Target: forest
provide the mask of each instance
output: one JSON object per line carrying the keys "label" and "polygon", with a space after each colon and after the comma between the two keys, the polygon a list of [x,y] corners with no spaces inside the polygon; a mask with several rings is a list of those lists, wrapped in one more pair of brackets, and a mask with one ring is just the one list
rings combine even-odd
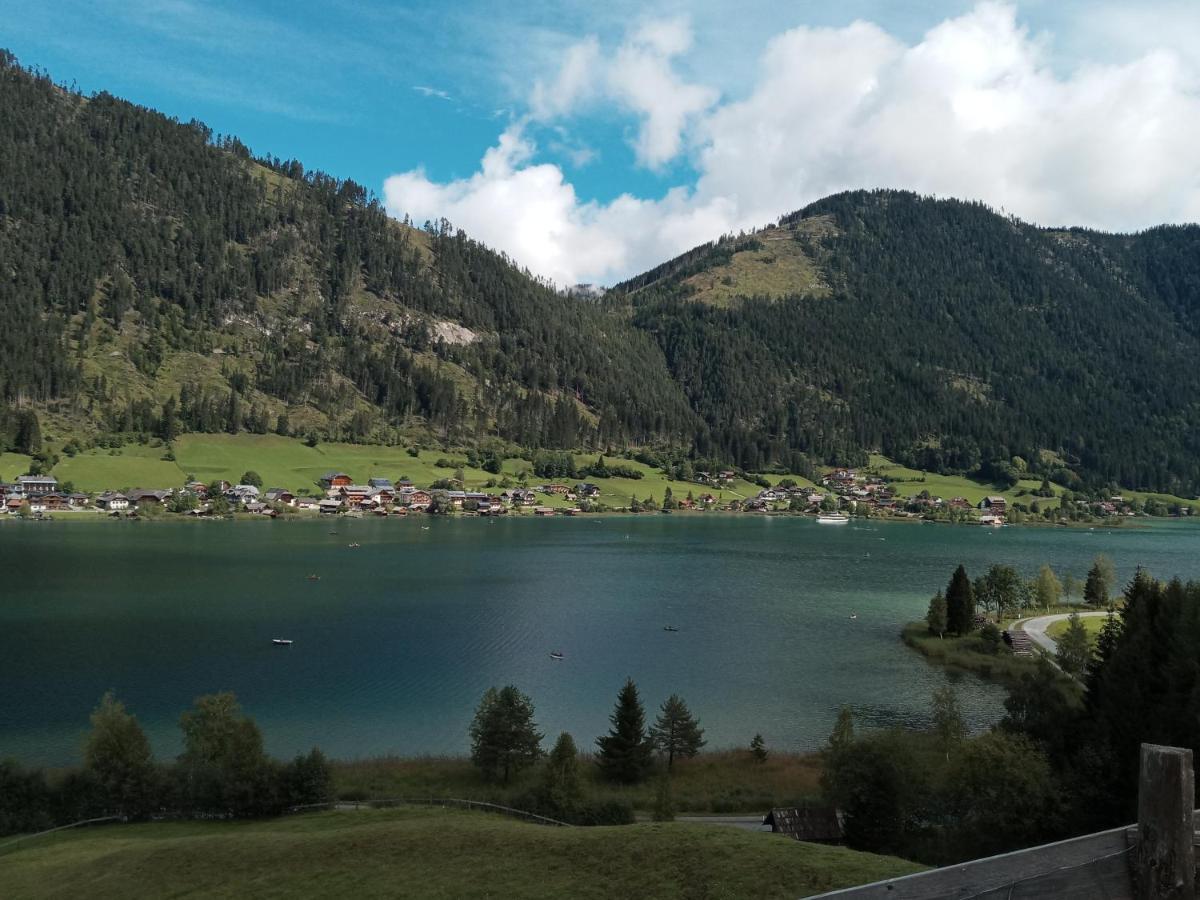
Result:
{"label": "forest", "polygon": [[[613,450],[639,448],[756,471],[810,472],[813,464],[861,464],[872,450],[924,471],[977,476],[1002,485],[1029,471],[1078,490],[1117,486],[1194,496],[1200,487],[1200,319],[1200,226],[1161,227],[1132,236],[1034,227],[976,204],[893,191],[847,192],[816,202],[769,226],[813,276],[767,293],[736,273],[739,258],[770,269],[780,246],[755,233],[719,238],[591,299],[560,291],[444,221],[417,224],[392,220],[367,188],[270,155],[255,155],[240,141],[102,93],[84,97],[0,50],[0,449],[37,453],[44,433],[79,447],[196,432],[274,432],[312,439],[469,447],[496,438],[527,449]],[[727,302],[710,303],[696,293],[696,277],[718,277]]]}

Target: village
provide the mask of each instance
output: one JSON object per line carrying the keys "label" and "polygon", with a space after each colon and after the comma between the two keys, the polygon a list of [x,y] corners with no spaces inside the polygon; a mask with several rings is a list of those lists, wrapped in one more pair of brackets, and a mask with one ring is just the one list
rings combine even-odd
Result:
{"label": "village", "polygon": [[[119,518],[154,515],[161,511],[196,517],[239,515],[274,517],[287,514],[404,516],[419,513],[495,516],[513,514],[548,516],[605,512],[712,511],[739,513],[825,515],[949,521],[997,527],[1010,523],[1010,501],[1002,495],[989,495],[975,504],[960,496],[947,499],[923,491],[913,496],[901,496],[894,484],[876,474],[848,468],[836,468],[821,476],[821,487],[784,477],[750,497],[727,496],[725,488],[739,475],[733,471],[697,472],[693,482],[678,482],[679,497],[668,487],[661,501],[630,499],[627,504],[604,503],[601,487],[595,482],[524,484],[480,491],[465,490],[443,480],[437,487],[420,487],[405,477],[397,480],[373,476],[361,484],[343,471],[327,471],[310,491],[297,491],[248,483],[189,481],[177,488],[141,488],[87,493],[63,488],[53,475],[21,475],[10,483],[0,482],[0,515],[42,519],[61,513],[92,512]],[[1121,496],[1089,502],[1088,512],[1096,517],[1133,516],[1137,511]]]}

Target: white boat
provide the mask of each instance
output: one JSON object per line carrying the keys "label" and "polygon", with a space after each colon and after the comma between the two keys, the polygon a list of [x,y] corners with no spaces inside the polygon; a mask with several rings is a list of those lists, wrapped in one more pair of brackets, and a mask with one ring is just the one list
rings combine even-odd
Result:
{"label": "white boat", "polygon": [[271,640],[274,645],[280,645],[287,646],[293,644],[293,640],[289,639],[276,638]]}
{"label": "white boat", "polygon": [[554,651],[549,654],[552,659],[559,661],[565,659],[565,654],[560,651]]}
{"label": "white boat", "polygon": [[819,515],[816,521],[820,524],[839,525],[849,523],[849,517],[841,513],[829,513]]}

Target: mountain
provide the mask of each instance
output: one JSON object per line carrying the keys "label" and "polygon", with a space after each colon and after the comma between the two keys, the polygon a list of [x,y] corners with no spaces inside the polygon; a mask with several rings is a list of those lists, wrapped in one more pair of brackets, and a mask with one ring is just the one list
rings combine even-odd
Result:
{"label": "mountain", "polygon": [[266,432],[368,442],[511,443],[527,448],[654,448],[661,455],[805,473],[815,463],[861,463],[874,450],[919,468],[981,475],[1003,482],[1025,469],[1076,487],[1124,486],[1195,495],[1200,481],[1200,227],[1161,227],[1132,236],[1034,227],[975,204],[892,191],[846,193],[823,199],[756,232],[714,240],[602,294],[590,289],[560,292],[442,221],[421,227],[394,221],[364,188],[274,157],[256,157],[240,142],[101,93],[84,98],[0,52],[0,451],[82,446],[190,431]]}
{"label": "mountain", "polygon": [[528,446],[570,447],[584,444],[687,440],[696,422],[652,338],[598,303],[571,300],[443,222],[419,229],[393,221],[362,187],[274,158],[255,159],[238,140],[214,136],[201,122],[181,123],[102,93],[85,98],[23,68],[7,53],[0,58],[0,401],[0,430],[9,445],[29,442],[29,409],[57,433],[86,442],[114,434],[283,430],[351,440],[394,440],[405,427],[456,443],[494,435]]}
{"label": "mountain", "polygon": [[1200,226],[1159,227],[1134,236],[1034,227],[976,204],[893,191],[843,193],[814,203],[761,231],[709,243],[617,287],[639,327],[654,335],[692,406],[708,425],[713,444],[751,468],[796,451],[829,461],[861,461],[863,449],[874,449],[919,468],[1010,480],[1020,468],[1051,475],[1064,483],[1116,484],[1195,494],[1200,477]]}

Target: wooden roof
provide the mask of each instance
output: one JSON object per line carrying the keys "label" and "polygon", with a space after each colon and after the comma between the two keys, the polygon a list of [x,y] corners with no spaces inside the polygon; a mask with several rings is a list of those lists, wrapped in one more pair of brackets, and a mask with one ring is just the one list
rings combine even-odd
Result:
{"label": "wooden roof", "polygon": [[773,808],[764,819],[764,824],[771,826],[773,832],[785,834],[795,840],[817,842],[837,842],[842,840],[843,831],[840,813],[834,807],[822,806],[801,806],[803,807]]}

